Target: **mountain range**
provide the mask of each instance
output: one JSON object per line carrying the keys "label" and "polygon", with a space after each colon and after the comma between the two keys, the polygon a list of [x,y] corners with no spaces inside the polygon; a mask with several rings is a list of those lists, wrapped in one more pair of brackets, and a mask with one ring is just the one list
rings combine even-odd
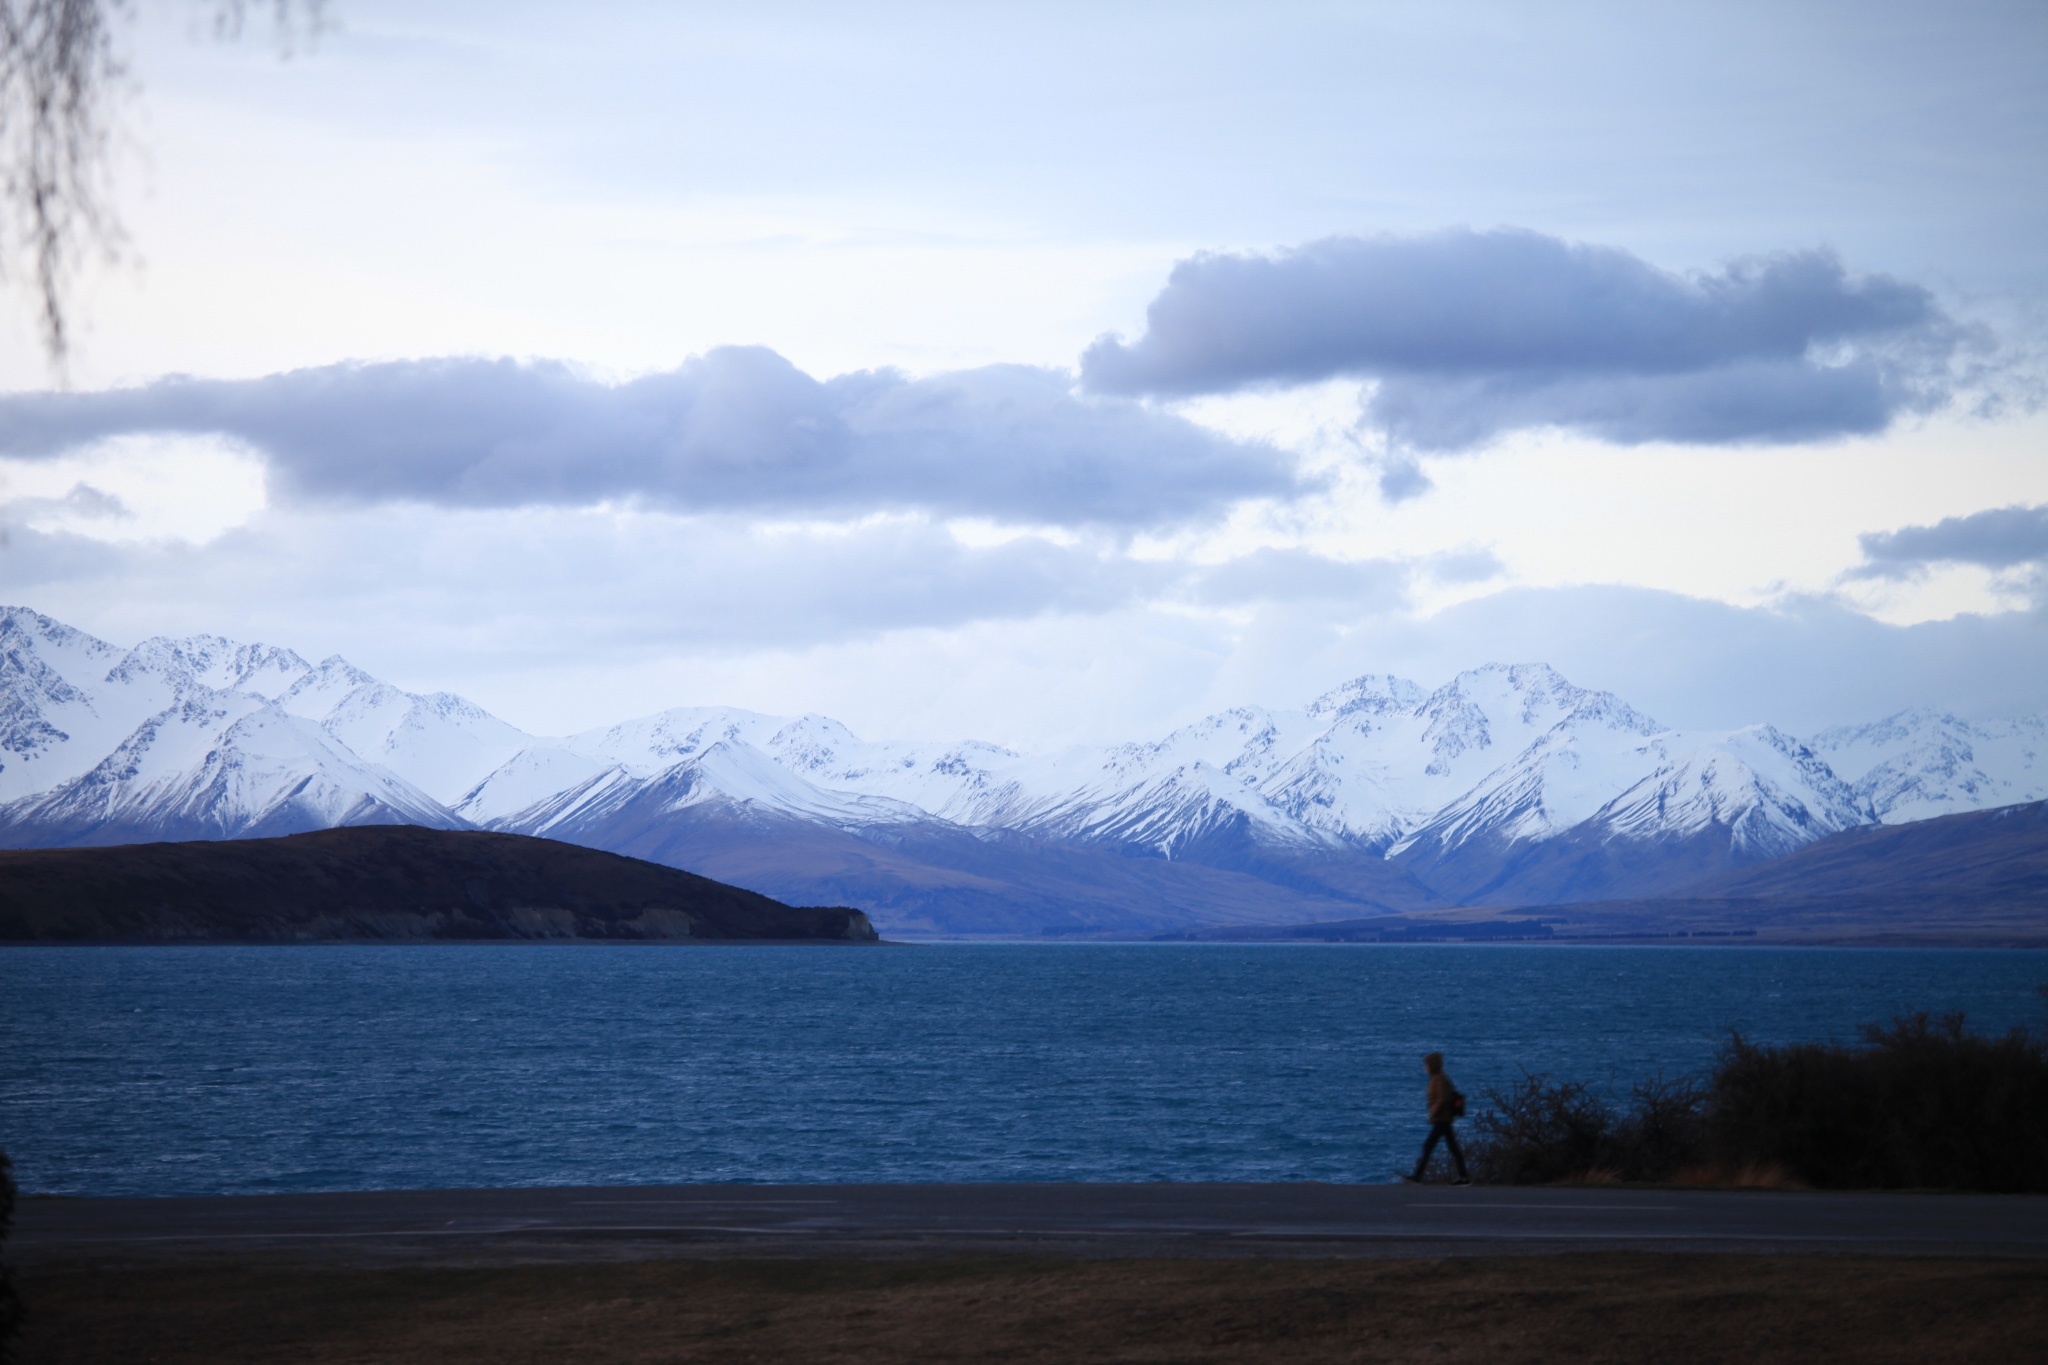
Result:
{"label": "mountain range", "polygon": [[1360,676],[1294,710],[1234,707],[1152,740],[1032,755],[981,742],[864,741],[827,716],[779,718],[731,708],[681,708],[564,738],[531,737],[455,694],[404,692],[334,656],[314,664],[287,648],[199,636],[116,647],[26,608],[0,608],[0,848],[273,836],[350,825],[403,824],[536,835],[662,862],[796,903],[859,905],[884,933],[1043,935],[1161,932],[1197,926],[1307,923],[1464,905],[1530,906],[1675,896],[1851,829],[1899,824],[2048,798],[2048,717],[1983,722],[1925,709],[1800,737],[1766,724],[1713,732],[1671,730],[1611,694],[1577,687],[1545,664],[1483,665],[1430,690],[1396,676]]}

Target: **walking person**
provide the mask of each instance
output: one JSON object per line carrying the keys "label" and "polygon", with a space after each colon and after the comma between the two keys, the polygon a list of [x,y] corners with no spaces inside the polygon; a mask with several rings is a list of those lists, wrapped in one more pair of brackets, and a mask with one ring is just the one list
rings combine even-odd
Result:
{"label": "walking person", "polygon": [[1428,1115],[1431,1127],[1413,1174],[1402,1177],[1411,1183],[1421,1183],[1431,1157],[1440,1140],[1446,1145],[1455,1165],[1457,1185],[1470,1185],[1465,1161],[1454,1130],[1455,1121],[1464,1114],[1465,1101],[1443,1069],[1443,1053],[1431,1052],[1425,1056],[1424,1062],[1429,1078],[1427,1093]]}

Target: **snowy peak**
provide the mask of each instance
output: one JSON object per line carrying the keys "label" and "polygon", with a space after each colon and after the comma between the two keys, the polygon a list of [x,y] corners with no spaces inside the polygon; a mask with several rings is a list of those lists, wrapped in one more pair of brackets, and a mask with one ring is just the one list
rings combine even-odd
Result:
{"label": "snowy peak", "polygon": [[679,805],[718,800],[758,810],[807,818],[841,827],[918,822],[928,817],[921,809],[885,797],[834,791],[815,785],[778,764],[768,754],[741,740],[720,740],[693,759],[663,775],[663,780],[674,785],[687,778],[688,796]]}
{"label": "snowy peak", "polygon": [[38,613],[20,608],[0,609],[0,803],[47,789],[88,769],[108,752],[149,707],[113,708],[114,715],[93,695],[109,669],[123,658],[121,650]]}
{"label": "snowy peak", "polygon": [[[716,806],[743,813],[777,815],[853,830],[883,825],[901,825],[930,819],[921,809],[885,798],[829,790],[807,782],[743,739],[717,739],[679,763],[652,775],[640,775],[617,763],[580,775],[570,786],[489,821],[491,827],[520,833],[586,838],[593,832],[626,823],[638,829],[653,819],[703,806]],[[504,806],[520,777],[553,762],[556,774],[571,775],[570,763],[581,756],[539,747],[522,752],[463,805],[465,812],[483,812],[486,800]]]}
{"label": "snowy peak", "polygon": [[122,831],[148,837],[223,837],[284,827],[310,829],[371,818],[450,826],[465,823],[447,807],[529,741],[527,737],[451,693],[421,697],[391,687],[336,656],[315,667],[291,649],[212,636],[154,637],[123,651],[22,608],[0,611],[0,834],[10,841],[104,839]]}
{"label": "snowy peak", "polygon": [[1813,840],[1870,821],[1869,810],[1810,747],[1767,724],[1694,740],[1683,748],[1662,744],[1670,759],[1599,811],[1591,822],[1616,838],[1644,840],[1694,837],[1714,827],[1728,831],[1731,847],[1740,862],[1755,862],[1782,855]]}
{"label": "snowy peak", "polygon": [[344,695],[320,721],[322,729],[361,757],[377,762],[448,806],[456,803],[527,744],[529,737],[464,699],[449,693],[413,695],[373,680]]}
{"label": "snowy peak", "polygon": [[1269,804],[1302,827],[1366,851],[1381,852],[1402,834],[1410,822],[1411,783],[1383,745],[1375,745],[1365,724],[1350,729],[1354,717],[1350,716],[1288,762],[1263,784],[1260,791]]}
{"label": "snowy peak", "polygon": [[[1348,696],[1366,698],[1371,705],[1331,704],[1329,693],[1310,710],[1334,718],[1324,732],[1261,785],[1264,795],[1299,822],[1363,850],[1404,849],[1428,828],[1457,843],[1499,823],[1501,837],[1546,837],[1574,818],[1583,818],[1642,773],[1640,762],[1613,758],[1633,750],[1660,727],[1610,694],[1575,687],[1546,665],[1495,665],[1469,670],[1427,695],[1394,679],[1377,686],[1348,685]],[[1402,710],[1389,703],[1410,698],[1414,703]]]}
{"label": "snowy peak", "polygon": [[868,748],[845,726],[833,719],[812,713],[782,725],[767,740],[764,747],[777,761],[798,772],[827,774]]}
{"label": "snowy peak", "polygon": [[1077,793],[1048,807],[1025,825],[1026,830],[1050,838],[1114,843],[1150,849],[1172,858],[1202,840],[1227,835],[1275,846],[1314,845],[1321,842],[1236,777],[1205,762],[1196,761],[1148,773],[1138,782],[1099,793]]}
{"label": "snowy peak", "polygon": [[1492,665],[1463,672],[1427,698],[1415,713],[1426,722],[1421,737],[1430,757],[1424,771],[1436,777],[1472,771],[1492,755],[1495,762],[1522,750],[1561,721],[1603,727],[1648,736],[1662,728],[1610,694],[1575,687],[1546,664]]}
{"label": "snowy peak", "polygon": [[1423,704],[1429,694],[1414,682],[1388,674],[1366,674],[1351,680],[1319,696],[1307,707],[1307,715],[1315,720],[1332,721],[1354,715],[1389,715],[1410,713]]}
{"label": "snowy peak", "polygon": [[491,769],[475,778],[453,802],[465,819],[515,832],[540,833],[566,819],[589,820],[593,801],[618,803],[632,798],[654,780],[692,762],[722,744],[752,747],[791,727],[789,721],[731,708],[678,708],[558,740],[533,740],[523,736]]}
{"label": "snowy peak", "polygon": [[125,842],[153,838],[225,838],[296,832],[353,823],[395,821],[441,826],[456,824],[436,802],[396,777],[364,763],[332,743],[317,727],[289,715],[260,695],[192,686],[167,708],[145,719],[105,759],[84,774],[6,808],[8,842]]}
{"label": "snowy peak", "polygon": [[1144,781],[1164,771],[1199,764],[1220,770],[1247,785],[1257,785],[1283,766],[1322,731],[1324,726],[1302,713],[1277,713],[1254,707],[1240,707],[1210,716],[1177,730],[1156,743],[1120,745],[1108,751],[1104,770],[1126,779]]}
{"label": "snowy peak", "polygon": [[558,818],[565,808],[559,804],[606,776],[631,777],[623,766],[556,744],[539,743],[523,746],[464,792],[452,805],[457,815],[480,826],[541,832],[532,822]]}
{"label": "snowy peak", "polygon": [[1872,724],[1829,729],[1814,737],[1813,747],[1885,824],[1897,824],[1967,809],[1982,809],[2048,798],[2048,718],[2037,716],[2008,721],[1970,722],[1930,708],[1905,711]]}
{"label": "snowy peak", "polygon": [[1593,817],[1619,790],[1631,788],[1666,767],[1671,743],[1645,738],[1634,715],[1616,716],[1601,707],[1575,708],[1509,762],[1492,771],[1391,850],[1397,853],[1424,839],[1447,851],[1481,839],[1498,844],[1549,839]]}
{"label": "snowy peak", "polygon": [[560,743],[575,751],[618,763],[641,777],[657,774],[722,742],[735,741],[761,746],[789,723],[783,719],[736,708],[675,708],[661,713],[578,734]]}
{"label": "snowy peak", "polygon": [[288,649],[261,644],[240,645],[214,636],[199,636],[175,643],[191,662],[194,679],[201,685],[218,690],[245,692],[271,699],[279,698],[309,673],[311,667],[298,654]]}
{"label": "snowy peak", "polygon": [[818,785],[901,801],[950,822],[973,825],[1008,824],[1005,812],[1023,789],[1017,774],[1028,763],[1012,750],[977,741],[951,744],[855,741],[840,728],[840,736],[827,743],[808,730],[799,735],[786,731],[778,734],[768,747],[778,759]]}
{"label": "snowy peak", "polygon": [[119,660],[124,651],[35,611],[18,607],[0,607],[0,656],[27,655],[60,675],[77,679],[98,679]]}
{"label": "snowy peak", "polygon": [[325,659],[316,667],[310,668],[279,696],[280,704],[291,714],[321,720],[351,696],[365,689],[381,689],[396,694],[398,689],[392,688],[337,655]]}
{"label": "snowy peak", "polygon": [[[59,725],[67,711],[91,712],[90,698],[45,660],[44,653],[58,653],[47,633],[36,628],[40,624],[55,624],[29,614],[12,612],[0,621],[0,772],[9,761],[31,760],[71,738]],[[15,615],[30,615],[30,621],[16,622]]]}
{"label": "snowy peak", "polygon": [[548,750],[530,749],[519,754],[477,788],[456,809],[461,816],[485,828],[545,837],[575,838],[563,831],[602,821],[646,784],[618,765],[599,765],[582,756],[552,750],[553,756],[570,760],[550,767]]}
{"label": "snowy peak", "polygon": [[185,638],[153,637],[136,646],[109,672],[109,680],[129,682],[152,678],[173,689],[197,686],[219,691],[242,691],[274,700],[310,672],[310,665],[292,650],[260,644],[240,644],[217,636],[199,635]]}

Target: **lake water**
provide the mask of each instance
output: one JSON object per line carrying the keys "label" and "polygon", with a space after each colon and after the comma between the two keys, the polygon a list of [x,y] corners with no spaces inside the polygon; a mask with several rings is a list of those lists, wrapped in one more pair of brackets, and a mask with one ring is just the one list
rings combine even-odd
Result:
{"label": "lake water", "polygon": [[576,1183],[1095,1180],[1385,1180],[1410,1161],[1423,1132],[1421,1053],[1441,1048],[1460,1087],[1474,1098],[1528,1069],[1620,1087],[1641,1076],[1704,1071],[1731,1028],[1763,1041],[1854,1037],[1856,1025],[1906,1011],[1963,1009],[1984,1029],[2048,1023],[2036,985],[2048,980],[2048,954],[1961,951],[1267,945],[943,945],[885,949],[496,945],[0,949],[0,1137],[27,1192],[143,1195]]}

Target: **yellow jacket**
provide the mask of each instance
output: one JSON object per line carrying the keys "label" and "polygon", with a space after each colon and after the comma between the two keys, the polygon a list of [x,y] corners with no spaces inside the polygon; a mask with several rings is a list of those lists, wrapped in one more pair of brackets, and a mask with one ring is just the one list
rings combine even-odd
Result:
{"label": "yellow jacket", "polygon": [[1427,1095],[1429,1120],[1432,1124],[1454,1122],[1456,1118],[1454,1102],[1456,1090],[1447,1074],[1439,1071],[1429,1079]]}

